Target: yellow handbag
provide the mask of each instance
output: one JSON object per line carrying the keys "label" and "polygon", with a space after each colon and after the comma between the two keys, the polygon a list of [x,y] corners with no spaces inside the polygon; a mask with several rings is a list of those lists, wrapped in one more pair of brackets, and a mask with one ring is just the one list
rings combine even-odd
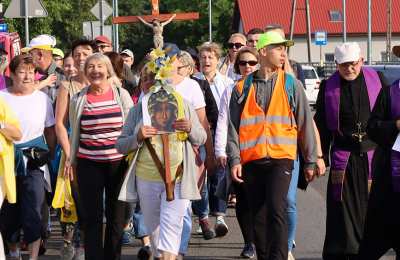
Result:
{"label": "yellow handbag", "polygon": [[74,200],[72,196],[70,180],[68,178],[64,178],[64,173],[63,175],[65,161],[65,157],[62,152],[61,159],[58,174],[56,185],[54,197],[52,203],[52,207],[56,209],[57,208],[61,208],[61,222],[69,223],[73,223],[77,222],[77,215],[76,206]]}

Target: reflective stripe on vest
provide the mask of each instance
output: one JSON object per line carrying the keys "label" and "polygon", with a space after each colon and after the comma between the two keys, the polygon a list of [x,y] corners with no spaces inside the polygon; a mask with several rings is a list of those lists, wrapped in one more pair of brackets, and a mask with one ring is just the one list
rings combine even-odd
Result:
{"label": "reflective stripe on vest", "polygon": [[[285,90],[285,77],[292,77],[286,74],[282,70],[278,70],[278,75],[272,95],[270,103],[266,115],[262,108],[257,104],[256,100],[255,87],[251,84],[248,94],[241,116],[239,131],[239,144],[242,164],[259,159],[268,157],[278,159],[286,158],[295,160],[297,151],[297,126],[295,122],[294,116],[289,103],[287,94]],[[236,86],[239,93],[242,93],[246,79],[242,79]]]}

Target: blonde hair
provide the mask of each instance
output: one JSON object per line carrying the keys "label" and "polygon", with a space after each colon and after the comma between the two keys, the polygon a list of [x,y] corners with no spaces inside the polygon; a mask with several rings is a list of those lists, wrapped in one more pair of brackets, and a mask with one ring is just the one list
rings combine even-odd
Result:
{"label": "blonde hair", "polygon": [[84,67],[85,76],[86,75],[88,66],[91,61],[93,60],[97,60],[105,64],[107,69],[108,75],[107,79],[108,78],[115,77],[116,75],[111,62],[109,58],[105,55],[100,53],[94,53],[86,59]]}
{"label": "blonde hair", "polygon": [[191,68],[195,68],[195,63],[191,55],[186,51],[180,51],[180,52],[177,57],[179,61],[183,63],[183,65],[187,65],[191,67]]}
{"label": "blonde hair", "polygon": [[245,42],[247,42],[247,40],[246,36],[241,33],[235,33],[231,35],[229,39],[229,42],[232,38],[236,37],[240,38]]}
{"label": "blonde hair", "polygon": [[220,59],[222,55],[222,50],[219,44],[212,42],[206,42],[202,44],[202,45],[198,47],[199,51],[200,54],[205,51],[209,52],[213,52],[217,58],[218,59]]}

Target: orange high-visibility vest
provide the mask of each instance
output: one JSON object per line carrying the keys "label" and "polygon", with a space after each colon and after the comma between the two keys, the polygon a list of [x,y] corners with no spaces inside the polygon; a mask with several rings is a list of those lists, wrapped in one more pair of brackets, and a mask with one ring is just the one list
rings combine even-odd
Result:
{"label": "orange high-visibility vest", "polygon": [[[251,84],[246,101],[241,116],[239,131],[239,143],[241,159],[242,164],[259,159],[266,158],[283,159],[285,158],[295,160],[297,152],[297,127],[293,112],[289,103],[288,95],[285,89],[285,74],[283,70],[279,70],[277,80],[275,84],[270,103],[266,113],[256,102],[255,86]],[[246,79],[242,79],[236,86],[239,93],[242,93]],[[290,75],[286,74],[286,77],[291,77]]]}

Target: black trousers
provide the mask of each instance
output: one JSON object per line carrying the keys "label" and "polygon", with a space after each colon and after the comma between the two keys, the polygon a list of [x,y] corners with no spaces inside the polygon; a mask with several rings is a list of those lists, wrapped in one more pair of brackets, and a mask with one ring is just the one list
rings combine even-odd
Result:
{"label": "black trousers", "polygon": [[[81,206],[81,210],[78,211],[80,224],[82,224],[84,232],[85,252],[85,260],[119,260],[121,257],[121,239],[125,222],[125,214],[127,203],[118,200],[118,196],[125,172],[125,160],[113,162],[97,162],[90,160],[78,158],[77,163],[77,169],[76,173]],[[103,244],[103,207],[105,201],[106,230],[105,229],[104,247]],[[105,190],[105,200],[104,200],[104,192]]]}
{"label": "black trousers", "polygon": [[291,178],[291,174],[293,169],[293,160],[285,159],[273,159],[269,160],[264,160],[263,163],[252,162],[245,165],[243,169],[244,186],[247,194],[248,202],[250,206],[253,217],[254,229],[254,237],[258,260],[287,260],[288,256],[288,238],[287,215],[286,211],[287,207],[287,195]]}
{"label": "black trousers", "polygon": [[234,181],[234,191],[236,195],[236,205],[235,207],[236,215],[243,237],[245,244],[254,243],[254,235],[252,217],[251,209],[249,205],[245,188],[243,183],[240,184]]}

